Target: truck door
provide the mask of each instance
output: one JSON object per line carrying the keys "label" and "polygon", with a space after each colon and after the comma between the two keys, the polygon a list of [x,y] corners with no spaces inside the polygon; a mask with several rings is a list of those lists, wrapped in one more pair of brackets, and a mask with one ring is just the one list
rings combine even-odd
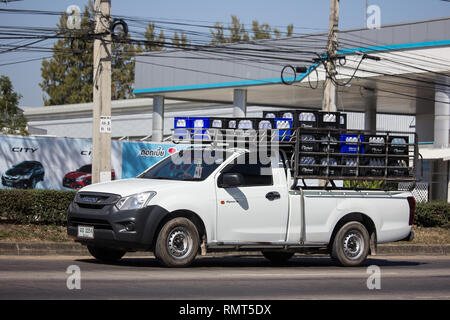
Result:
{"label": "truck door", "polygon": [[[225,167],[216,177],[217,213],[217,240],[227,242],[275,242],[284,241],[287,229],[288,209],[288,195],[284,170],[278,156],[271,157],[271,163],[263,164],[258,161],[250,161],[254,158],[247,153],[238,157],[230,164]],[[243,178],[243,184],[238,187],[221,187],[222,176],[226,173],[240,173]]]}

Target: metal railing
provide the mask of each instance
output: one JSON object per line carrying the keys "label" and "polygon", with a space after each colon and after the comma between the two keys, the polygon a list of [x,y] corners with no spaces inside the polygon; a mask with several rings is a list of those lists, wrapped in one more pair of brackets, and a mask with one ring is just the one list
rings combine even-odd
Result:
{"label": "metal railing", "polygon": [[[372,131],[341,129],[303,128],[291,128],[256,130],[245,129],[178,128],[173,130],[172,143],[206,144],[218,147],[256,149],[265,147],[273,149],[278,147],[286,152],[290,160],[292,177],[297,181],[301,179],[342,180],[356,180],[391,182],[415,182],[417,174],[418,151],[417,134],[409,132],[381,131]],[[399,143],[399,139],[405,142]]]}

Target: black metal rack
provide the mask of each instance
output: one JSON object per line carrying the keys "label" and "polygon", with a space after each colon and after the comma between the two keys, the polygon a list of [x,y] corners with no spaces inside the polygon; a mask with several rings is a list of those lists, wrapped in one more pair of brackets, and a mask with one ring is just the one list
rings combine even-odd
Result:
{"label": "black metal rack", "polygon": [[[385,183],[406,182],[416,183],[418,155],[418,141],[416,133],[406,132],[382,131],[372,131],[324,128],[289,128],[264,130],[228,129],[218,129],[197,128],[188,130],[182,140],[174,136],[172,140],[175,143],[204,144],[230,148],[243,148],[256,149],[264,147],[268,149],[277,147],[285,151],[290,161],[291,173],[296,185],[298,180],[313,179],[327,180],[334,186],[333,180],[346,180],[381,181]],[[384,141],[381,143],[371,141],[365,137],[374,137]],[[303,158],[314,159],[313,163],[304,163]],[[342,138],[357,138],[356,141],[347,141]],[[406,142],[398,144],[395,139]],[[303,136],[308,136],[308,140],[302,140]],[[345,161],[351,159],[350,163]],[[410,136],[415,136],[411,140]]]}

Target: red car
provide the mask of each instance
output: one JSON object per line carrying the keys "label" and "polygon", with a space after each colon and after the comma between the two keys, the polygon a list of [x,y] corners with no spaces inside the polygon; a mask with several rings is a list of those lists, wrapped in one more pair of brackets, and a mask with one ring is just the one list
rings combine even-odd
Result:
{"label": "red car", "polygon": [[[83,187],[91,184],[92,176],[92,165],[88,164],[83,166],[76,170],[68,173],[64,177],[62,183],[64,187],[75,189],[79,189]],[[115,172],[113,168],[111,171],[111,179],[115,181]]]}

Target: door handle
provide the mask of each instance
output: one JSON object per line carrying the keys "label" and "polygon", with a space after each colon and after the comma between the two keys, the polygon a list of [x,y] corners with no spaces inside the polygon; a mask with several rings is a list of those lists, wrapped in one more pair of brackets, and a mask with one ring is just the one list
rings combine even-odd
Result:
{"label": "door handle", "polygon": [[275,192],[270,192],[266,194],[266,198],[271,201],[276,200],[274,199],[279,199],[281,197],[279,193],[274,191]]}

